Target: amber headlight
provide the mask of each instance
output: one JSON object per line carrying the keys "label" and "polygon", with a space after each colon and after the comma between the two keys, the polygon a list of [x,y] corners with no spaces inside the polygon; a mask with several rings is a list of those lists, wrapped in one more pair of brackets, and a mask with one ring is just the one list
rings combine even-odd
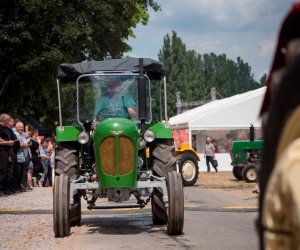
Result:
{"label": "amber headlight", "polygon": [[154,141],[156,137],[154,132],[150,130],[147,130],[145,131],[143,136],[145,141],[151,143],[149,142],[153,142]]}
{"label": "amber headlight", "polygon": [[79,133],[77,137],[78,142],[81,144],[85,144],[89,141],[90,137],[88,133],[84,131],[80,133]]}

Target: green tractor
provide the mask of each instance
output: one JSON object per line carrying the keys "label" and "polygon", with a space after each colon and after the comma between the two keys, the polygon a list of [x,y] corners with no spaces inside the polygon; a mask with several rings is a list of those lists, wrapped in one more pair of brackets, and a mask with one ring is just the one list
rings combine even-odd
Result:
{"label": "green tractor", "polygon": [[[135,196],[136,203],[129,203],[131,207],[137,207],[144,208],[150,201],[152,213],[153,224],[162,225],[167,225],[167,234],[172,235],[179,235],[183,232],[184,216],[184,203],[182,178],[177,167],[175,149],[171,131],[167,118],[165,104],[165,120],[161,122],[152,122],[151,94],[152,90],[150,82],[166,89],[165,73],[161,64],[153,59],[124,58],[101,61],[90,61],[74,64],[60,64],[57,79],[59,112],[59,124],[56,129],[55,172],[53,203],[53,217],[55,238],[69,236],[71,227],[80,225],[81,219],[81,196],[86,200],[88,209],[97,209],[123,207],[128,207],[128,201],[125,205],[119,204]],[[119,97],[121,105],[107,99],[109,84],[118,81]],[[109,202],[107,206],[96,206],[96,200],[103,197]],[[109,112],[107,106],[111,106]]]}
{"label": "green tractor", "polygon": [[258,168],[262,156],[263,142],[262,140],[254,140],[254,128],[250,127],[250,141],[232,141],[232,147],[230,155],[231,155],[233,170],[232,170],[234,177],[238,180],[244,180],[250,183],[257,182],[258,174]]}

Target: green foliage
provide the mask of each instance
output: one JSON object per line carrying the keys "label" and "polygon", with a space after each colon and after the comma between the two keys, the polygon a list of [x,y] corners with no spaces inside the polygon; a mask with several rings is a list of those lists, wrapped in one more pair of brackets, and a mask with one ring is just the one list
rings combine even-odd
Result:
{"label": "green foliage", "polygon": [[264,75],[261,77],[260,82],[261,85],[266,85],[267,78],[267,74],[265,72]]}
{"label": "green foliage", "polygon": [[146,24],[149,18],[148,9],[150,7],[157,11],[159,7],[154,0],[114,0],[110,1],[100,0],[83,0],[79,1],[53,0],[2,0],[0,4],[0,61],[1,65],[0,74],[0,111],[21,114],[30,114],[36,118],[48,122],[58,118],[57,105],[56,78],[58,64],[65,63],[74,63],[89,59],[101,60],[108,55],[119,59],[123,54],[131,49],[126,42],[129,36],[135,36],[132,29],[139,23]]}
{"label": "green foliage", "polygon": [[260,87],[260,85],[255,81],[251,72],[251,67],[239,57],[238,57],[236,62],[227,58],[225,54],[217,55],[213,53],[201,55],[192,50],[187,50],[185,45],[173,30],[171,38],[168,33],[164,38],[164,43],[163,47],[160,51],[158,57],[163,64],[167,73],[168,90],[168,111],[170,116],[176,115],[176,92],[181,91],[181,100],[184,102],[200,101],[206,99],[212,87],[215,87],[218,93],[224,97],[230,96]]}

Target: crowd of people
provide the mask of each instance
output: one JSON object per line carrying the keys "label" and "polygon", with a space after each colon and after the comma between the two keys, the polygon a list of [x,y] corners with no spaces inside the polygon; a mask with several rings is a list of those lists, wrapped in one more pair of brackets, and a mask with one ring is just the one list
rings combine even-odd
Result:
{"label": "crowd of people", "polygon": [[0,115],[0,196],[9,195],[21,192],[32,190],[34,186],[43,187],[52,186],[52,169],[54,165],[54,145],[55,141],[51,138],[44,138],[39,136],[39,132],[28,124],[25,124],[9,115],[4,113]]}

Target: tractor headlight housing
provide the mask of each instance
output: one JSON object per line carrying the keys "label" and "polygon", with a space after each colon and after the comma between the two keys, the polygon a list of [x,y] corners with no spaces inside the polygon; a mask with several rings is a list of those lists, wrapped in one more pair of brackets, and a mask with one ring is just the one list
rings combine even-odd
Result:
{"label": "tractor headlight housing", "polygon": [[144,148],[145,148],[146,144],[146,142],[143,137],[139,137],[138,140],[138,150],[140,150]]}
{"label": "tractor headlight housing", "polygon": [[154,132],[150,130],[146,130],[143,135],[144,140],[149,143],[153,142],[155,140],[156,136]]}
{"label": "tractor headlight housing", "polygon": [[77,141],[81,144],[85,144],[89,141],[90,137],[88,133],[85,131],[81,132],[80,132],[77,137]]}

